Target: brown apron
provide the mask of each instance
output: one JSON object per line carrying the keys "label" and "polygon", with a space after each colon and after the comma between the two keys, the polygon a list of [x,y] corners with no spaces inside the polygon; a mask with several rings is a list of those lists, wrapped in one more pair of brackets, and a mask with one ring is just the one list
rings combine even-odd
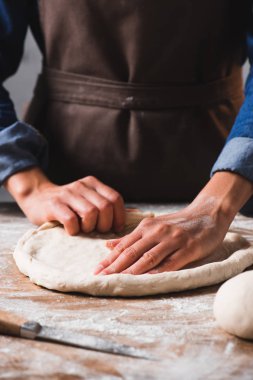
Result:
{"label": "brown apron", "polygon": [[49,177],[60,185],[92,174],[118,191],[128,200],[137,201],[157,201],[190,200],[208,180],[211,168],[223,146],[243,99],[242,90],[241,66],[245,58],[245,38],[247,3],[239,0],[66,0],[39,0],[39,10],[44,41],[44,53],[43,70],[36,86],[33,99],[25,119],[41,131],[49,141],[50,154]]}

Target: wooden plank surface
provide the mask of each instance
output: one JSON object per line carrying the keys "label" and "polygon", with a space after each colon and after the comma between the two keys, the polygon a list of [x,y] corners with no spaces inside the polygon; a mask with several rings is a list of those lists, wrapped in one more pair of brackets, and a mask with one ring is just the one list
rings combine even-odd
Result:
{"label": "wooden plank surface", "polygon": [[[126,379],[130,380],[169,379],[234,379],[253,380],[253,343],[235,338],[221,331],[217,326],[213,317],[212,306],[215,294],[219,286],[210,287],[188,292],[143,298],[97,298],[74,294],[63,294],[44,289],[33,284],[23,275],[18,272],[12,257],[12,252],[19,237],[31,226],[15,205],[1,204],[0,209],[0,309],[15,312],[29,319],[33,319],[49,326],[55,326],[80,332],[84,332],[111,339],[116,342],[129,344],[139,348],[144,348],[159,359],[155,362],[116,356],[48,343],[27,341],[23,339],[0,336],[0,379],[102,379],[106,380]],[[253,220],[239,215],[231,227],[253,241]],[[174,211],[179,206],[154,206],[159,211]],[[155,208],[151,205],[141,207],[146,210]]]}

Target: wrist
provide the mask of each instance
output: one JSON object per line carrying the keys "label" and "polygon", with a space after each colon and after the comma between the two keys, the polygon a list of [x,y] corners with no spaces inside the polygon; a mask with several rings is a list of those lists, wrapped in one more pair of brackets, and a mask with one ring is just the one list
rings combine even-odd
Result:
{"label": "wrist", "polygon": [[252,195],[253,193],[253,183],[238,174],[223,171],[225,172],[216,172],[207,184],[189,206],[190,208],[202,205],[203,208],[209,209],[209,213],[214,214],[229,224],[231,223],[236,214]]}
{"label": "wrist", "polygon": [[4,186],[11,195],[15,198],[18,203],[21,202],[33,193],[40,190],[44,187],[52,185],[52,184],[49,180],[44,174],[38,167],[34,167],[14,174],[5,181]]}

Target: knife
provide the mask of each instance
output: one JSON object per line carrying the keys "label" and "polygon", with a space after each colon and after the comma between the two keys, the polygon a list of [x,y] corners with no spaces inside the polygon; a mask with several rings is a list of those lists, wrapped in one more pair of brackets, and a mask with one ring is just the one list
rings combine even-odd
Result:
{"label": "knife", "polygon": [[152,360],[148,353],[143,350],[127,345],[121,344],[105,339],[90,335],[79,333],[69,330],[55,328],[53,327],[43,326],[39,323],[35,321],[30,321],[20,316],[10,312],[4,311],[0,311],[0,334],[14,336],[34,340],[34,339],[66,345],[95,351],[141,359]]}

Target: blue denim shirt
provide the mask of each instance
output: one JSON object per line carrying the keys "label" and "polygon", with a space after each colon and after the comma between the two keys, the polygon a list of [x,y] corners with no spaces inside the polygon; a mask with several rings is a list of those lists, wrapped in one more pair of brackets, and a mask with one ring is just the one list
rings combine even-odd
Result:
{"label": "blue denim shirt", "polygon": [[[11,100],[8,93],[4,88],[2,84],[6,78],[14,74],[18,67],[23,53],[24,40],[29,26],[43,55],[43,50],[42,35],[39,26],[39,18],[37,4],[37,0],[0,0],[0,185],[10,176],[14,173],[33,166],[38,166],[45,168],[47,164],[47,141],[31,126],[18,120]],[[248,53],[248,57],[251,64],[251,69],[248,76],[245,88],[245,100],[236,119],[225,145],[212,169],[211,175],[218,171],[229,171],[237,173],[243,176],[253,182],[253,64],[253,35],[249,31],[247,39]],[[250,208],[253,213],[253,200]]]}
{"label": "blue denim shirt", "polygon": [[43,136],[33,127],[25,123],[18,120],[16,114],[13,104],[8,93],[5,89],[2,84],[5,80],[16,72],[23,54],[24,42],[28,27],[30,27],[40,49],[43,52],[42,36],[39,24],[37,1],[29,0],[0,0],[0,185],[10,176],[17,172],[33,166],[39,166],[45,169],[47,165],[48,152],[47,147],[47,142]]}

